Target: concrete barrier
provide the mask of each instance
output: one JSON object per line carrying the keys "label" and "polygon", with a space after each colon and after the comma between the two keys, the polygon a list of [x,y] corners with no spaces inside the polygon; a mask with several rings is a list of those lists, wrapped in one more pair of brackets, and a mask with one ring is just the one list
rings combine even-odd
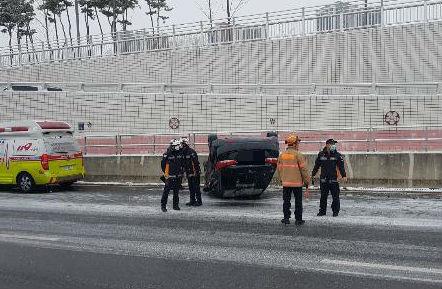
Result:
{"label": "concrete barrier", "polygon": [[[345,155],[347,172],[349,179],[349,185],[360,186],[422,187],[442,187],[442,153],[353,153]],[[86,181],[143,182],[160,182],[159,178],[161,174],[160,166],[161,156],[156,155],[147,155],[143,156],[85,156],[85,164],[87,173]],[[307,155],[309,163],[309,170],[311,171],[316,155]],[[203,154],[200,158],[201,163],[207,160],[207,156]],[[275,177],[273,182],[277,183],[277,178]]]}

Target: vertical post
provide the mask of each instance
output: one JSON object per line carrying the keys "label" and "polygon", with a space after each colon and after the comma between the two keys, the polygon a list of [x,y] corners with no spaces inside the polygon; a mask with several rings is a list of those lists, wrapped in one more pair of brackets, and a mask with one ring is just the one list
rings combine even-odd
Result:
{"label": "vertical post", "polygon": [[119,153],[119,146],[118,141],[119,137],[117,134],[115,137],[115,143],[116,155],[120,154]]}
{"label": "vertical post", "polygon": [[156,136],[154,133],[153,138],[153,152],[155,155],[156,151]]}
{"label": "vertical post", "polygon": [[120,35],[115,32],[113,35],[114,41],[114,55],[118,55],[119,51],[118,53],[119,49],[119,39]]}
{"label": "vertical post", "polygon": [[18,64],[21,65],[22,59],[22,55],[21,44],[19,44],[18,47]]}
{"label": "vertical post", "polygon": [[87,136],[84,136],[84,155],[87,155]]}
{"label": "vertical post", "polygon": [[147,32],[145,28],[143,30],[143,44],[141,49],[143,50],[141,51],[147,51],[147,47],[146,38]]}
{"label": "vertical post", "polygon": [[301,33],[302,34],[300,35],[305,36],[306,32],[305,29],[306,31],[305,15],[305,7],[302,7],[302,22],[301,26],[302,24],[301,30],[302,28]]}
{"label": "vertical post", "polygon": [[89,45],[90,57],[93,57],[93,38],[91,34],[89,37]]}
{"label": "vertical post", "polygon": [[366,151],[369,152],[370,152],[370,128],[368,128],[367,131],[366,142],[367,140],[367,146]]}
{"label": "vertical post", "polygon": [[264,38],[268,39],[270,38],[269,23],[269,14],[270,13],[266,12],[266,22],[265,29],[266,37]]}
{"label": "vertical post", "polygon": [[380,5],[380,24],[382,28],[383,28],[385,24],[384,21],[384,0],[381,0]]}
{"label": "vertical post", "polygon": [[201,46],[204,46],[204,28],[203,21],[200,21],[200,30]]}
{"label": "vertical post", "polygon": [[368,8],[368,0],[364,0],[365,4],[365,18],[364,16],[365,20],[363,21],[365,21],[364,26],[368,26],[368,10],[367,12]]}
{"label": "vertical post", "polygon": [[173,35],[173,48],[176,49],[177,47],[176,36],[176,32],[175,25],[172,25]]}
{"label": "vertical post", "polygon": [[42,40],[41,45],[41,50],[42,48],[41,57],[41,62],[44,62],[45,60],[45,54],[44,43]]}
{"label": "vertical post", "polygon": [[343,12],[342,11],[339,15],[339,30],[342,31],[344,30]]}
{"label": "vertical post", "polygon": [[236,26],[235,19],[233,16],[232,23],[232,40],[234,44],[236,41]]}
{"label": "vertical post", "polygon": [[425,146],[424,148],[426,152],[429,150],[429,137],[428,126],[425,126]]}
{"label": "vertical post", "polygon": [[428,4],[427,0],[424,0],[424,21],[427,22],[429,21],[428,16]]}

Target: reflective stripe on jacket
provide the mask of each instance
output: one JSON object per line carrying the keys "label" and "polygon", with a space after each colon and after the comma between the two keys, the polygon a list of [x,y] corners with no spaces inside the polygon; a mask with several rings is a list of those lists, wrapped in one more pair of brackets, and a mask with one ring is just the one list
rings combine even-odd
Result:
{"label": "reflective stripe on jacket", "polygon": [[307,162],[303,154],[293,148],[289,147],[286,151],[281,153],[278,159],[277,169],[282,183],[283,187],[300,187],[309,185],[310,179],[308,173]]}
{"label": "reflective stripe on jacket", "polygon": [[161,163],[161,168],[163,172],[166,179],[169,178],[178,178],[183,176],[183,158],[181,154],[181,152],[172,150],[173,149],[168,149],[164,155],[163,156]]}

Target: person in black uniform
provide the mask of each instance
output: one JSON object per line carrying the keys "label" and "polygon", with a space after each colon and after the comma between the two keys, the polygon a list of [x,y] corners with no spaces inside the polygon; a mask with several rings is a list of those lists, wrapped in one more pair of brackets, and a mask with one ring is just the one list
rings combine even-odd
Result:
{"label": "person in black uniform", "polygon": [[167,212],[166,207],[170,190],[174,191],[173,192],[173,210],[180,210],[179,205],[179,190],[181,186],[181,182],[183,175],[183,159],[181,151],[180,152],[181,146],[179,140],[173,140],[170,146],[162,158],[161,167],[164,174],[165,185],[163,193],[161,200],[161,209],[163,212]]}
{"label": "person in black uniform", "polygon": [[322,151],[320,151],[316,159],[312,174],[312,180],[321,167],[320,182],[321,197],[320,200],[320,208],[317,216],[322,216],[326,215],[328,193],[331,193],[333,199],[331,207],[333,212],[333,216],[336,217],[339,215],[340,207],[340,199],[339,197],[340,191],[338,179],[342,176],[342,181],[347,181],[343,156],[337,151],[336,144],[338,142],[332,139],[327,139],[326,145]]}
{"label": "person in black uniform", "polygon": [[184,162],[184,169],[188,182],[190,194],[190,201],[185,205],[190,206],[201,206],[202,204],[200,185],[200,178],[201,170],[200,165],[196,151],[189,146],[189,138],[182,138],[181,140],[183,160]]}

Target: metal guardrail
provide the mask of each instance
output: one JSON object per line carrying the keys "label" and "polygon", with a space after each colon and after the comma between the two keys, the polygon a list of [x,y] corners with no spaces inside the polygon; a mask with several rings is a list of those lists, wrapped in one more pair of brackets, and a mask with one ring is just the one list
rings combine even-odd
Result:
{"label": "metal guardrail", "polygon": [[[332,137],[338,140],[341,146],[341,151],[363,151],[367,152],[386,151],[428,151],[435,150],[442,151],[442,125],[440,126],[390,126],[363,128],[346,128],[339,130],[297,130],[297,134],[302,138],[301,149],[306,152],[317,152],[323,148],[325,140]],[[183,134],[160,134],[146,135],[138,134],[92,135],[76,136],[85,155],[91,154],[105,155],[146,154],[144,153],[158,154],[163,153],[165,149],[169,146],[170,139],[184,137],[189,138],[193,147],[200,152],[207,152],[208,148],[207,143],[207,136],[211,133],[205,132],[194,132]],[[268,131],[254,131],[244,132],[238,131],[236,132],[218,132],[217,135],[221,137],[227,136],[265,136]],[[276,131],[282,140],[290,132],[288,131]],[[280,143],[283,147],[284,141],[280,140]]]}
{"label": "metal guardrail", "polygon": [[333,95],[337,94],[344,95],[372,95],[395,94],[422,94],[429,95],[442,94],[442,83],[434,82],[408,83],[349,83],[329,84],[325,83],[319,84],[252,84],[248,83],[242,84],[183,84],[149,83],[91,83],[69,82],[0,82],[0,91],[11,91],[13,86],[30,86],[38,88],[38,91],[46,91],[48,87],[53,87],[60,88],[64,91],[77,92],[119,92],[123,93],[127,92],[134,93],[199,93],[203,94],[216,93],[260,94],[265,93],[307,95]]}
{"label": "metal guardrail", "polygon": [[374,0],[367,4],[360,0],[338,3],[291,10],[237,17],[230,19],[220,19],[210,23],[205,21],[177,25],[156,27],[152,29],[133,30],[101,35],[94,35],[71,40],[67,39],[61,41],[32,43],[0,48],[0,67],[11,67],[39,63],[73,59],[80,59],[100,57],[114,55],[121,55],[149,51],[218,45],[227,43],[244,42],[256,40],[275,39],[365,28],[372,27],[377,27],[442,20],[442,1],[428,0]]}

